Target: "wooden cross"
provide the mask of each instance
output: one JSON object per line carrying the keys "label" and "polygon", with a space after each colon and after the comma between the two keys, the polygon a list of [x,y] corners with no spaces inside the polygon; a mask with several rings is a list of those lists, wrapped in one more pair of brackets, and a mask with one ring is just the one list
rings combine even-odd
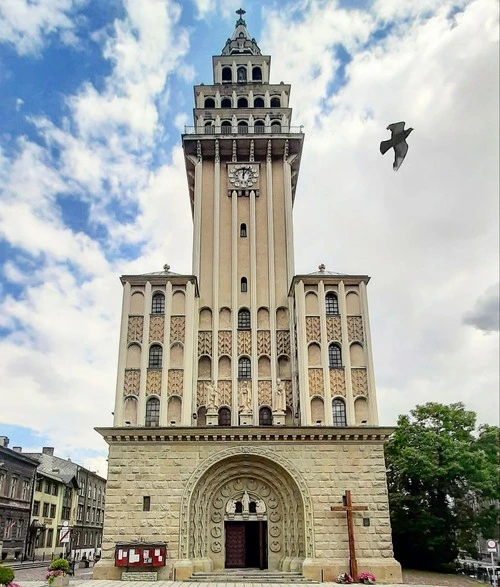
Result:
{"label": "wooden cross", "polygon": [[349,544],[350,574],[354,581],[356,581],[358,573],[355,549],[353,515],[353,511],[366,511],[368,506],[353,506],[352,503],[350,490],[346,490],[343,498],[344,506],[331,506],[331,511],[344,511],[347,515],[348,537]]}

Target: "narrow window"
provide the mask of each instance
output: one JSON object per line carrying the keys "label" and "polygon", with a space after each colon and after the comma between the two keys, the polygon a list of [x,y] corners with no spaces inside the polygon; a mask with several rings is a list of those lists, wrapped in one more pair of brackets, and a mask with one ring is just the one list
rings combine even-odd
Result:
{"label": "narrow window", "polygon": [[152,397],[148,400],[146,404],[146,411],[145,426],[150,427],[159,426],[160,404],[160,399]]}
{"label": "narrow window", "polygon": [[243,505],[241,501],[237,501],[235,505],[235,513],[242,513],[243,511]]}
{"label": "narrow window", "polygon": [[224,134],[231,134],[232,130],[232,126],[230,122],[226,121],[223,121],[221,127],[221,133]]}
{"label": "narrow window", "polygon": [[248,102],[247,98],[243,97],[239,97],[237,103],[238,108],[247,108],[248,106]]}
{"label": "narrow window", "polygon": [[214,122],[206,122],[204,126],[205,132],[205,134],[214,134],[215,129],[213,123]]}
{"label": "narrow window", "polygon": [[150,500],[151,500],[150,496],[143,496],[143,511],[150,511]]}
{"label": "narrow window", "polygon": [[239,67],[237,70],[237,79],[238,83],[246,83],[247,79],[247,71],[246,67]]}
{"label": "narrow window", "polygon": [[209,97],[207,98],[205,98],[204,104],[205,108],[214,108],[215,106],[215,101],[213,98]]}
{"label": "narrow window", "polygon": [[337,296],[333,293],[328,293],[325,299],[326,315],[338,315],[339,313],[338,300]]}
{"label": "narrow window", "polygon": [[259,425],[264,426],[271,426],[272,424],[272,413],[269,407],[262,407],[259,411]]}
{"label": "narrow window", "polygon": [[341,348],[336,344],[331,344],[328,349],[329,357],[329,368],[342,368]]}
{"label": "narrow window", "polygon": [[261,97],[257,97],[255,98],[254,99],[254,107],[257,108],[264,108],[264,99]]}
{"label": "narrow window", "polygon": [[265,125],[264,121],[260,120],[256,120],[254,124],[254,133],[258,133],[261,134],[265,132]]}
{"label": "narrow window", "polygon": [[276,133],[280,133],[281,131],[281,123],[278,121],[272,121],[271,126],[271,132]]}
{"label": "narrow window", "polygon": [[281,104],[280,103],[280,98],[278,97],[272,97],[270,102],[270,106],[273,108],[280,108]]}
{"label": "narrow window", "polygon": [[238,122],[238,133],[242,134],[243,133],[248,133],[248,123],[245,121],[240,121],[242,122]]}
{"label": "narrow window", "polygon": [[252,80],[255,81],[262,81],[262,71],[260,67],[256,66],[257,67],[253,67],[252,72]]}
{"label": "narrow window", "polygon": [[165,297],[163,293],[158,293],[158,292],[153,295],[152,300],[152,308],[151,313],[154,314],[164,314],[165,312]]}
{"label": "narrow window", "polygon": [[162,347],[159,345],[151,345],[149,353],[149,362],[148,367],[151,369],[158,369],[162,368]]}
{"label": "narrow window", "polygon": [[238,379],[251,379],[251,360],[247,357],[241,357],[238,362]]}
{"label": "narrow window", "polygon": [[247,237],[247,227],[245,223],[242,223],[240,226],[240,237],[245,238]]}
{"label": "narrow window", "polygon": [[347,426],[346,415],[346,409],[344,401],[341,399],[337,398],[333,400],[332,404],[333,426]]}
{"label": "narrow window", "polygon": [[222,79],[223,83],[228,83],[232,82],[232,71],[230,67],[224,67],[222,70]]}
{"label": "narrow window", "polygon": [[230,98],[223,98],[221,102],[221,108],[231,108],[232,106],[232,102]]}
{"label": "narrow window", "polygon": [[238,329],[251,329],[250,311],[247,309],[241,309],[238,313]]}
{"label": "narrow window", "polygon": [[218,425],[221,426],[230,426],[231,424],[231,413],[230,409],[226,407],[223,407],[219,409],[218,414]]}
{"label": "narrow window", "polygon": [[243,277],[241,279],[241,291],[242,293],[246,293],[248,290],[247,278]]}

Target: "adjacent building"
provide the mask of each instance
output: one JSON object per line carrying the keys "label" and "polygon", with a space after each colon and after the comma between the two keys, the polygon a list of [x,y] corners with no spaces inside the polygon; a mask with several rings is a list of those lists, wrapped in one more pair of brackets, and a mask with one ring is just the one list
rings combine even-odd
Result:
{"label": "adjacent building", "polygon": [[29,537],[30,523],[34,484],[38,462],[21,453],[18,447],[8,449],[9,439],[5,436],[0,436],[0,560],[8,560],[13,559],[20,560],[24,557],[26,545]]}
{"label": "adjacent building", "polygon": [[[304,136],[302,126],[293,126],[289,84],[271,82],[271,56],[264,55],[248,31],[241,9],[233,34],[213,61],[213,83],[194,86],[194,121],[182,137],[189,198],[194,222],[192,275],[176,274],[166,264],[163,271],[122,276],[123,296],[118,371],[113,427],[98,429],[109,445],[108,483],[102,559],[94,568],[94,578],[120,578],[114,559],[117,543],[150,544],[168,542],[168,564],[158,568],[158,578],[188,579],[194,572],[246,567],[299,572],[311,579],[335,580],[336,574],[349,571],[349,532],[345,511],[338,511],[349,489],[358,511],[352,515],[359,571],[372,571],[380,582],[401,583],[401,568],[393,557],[383,447],[392,428],[379,427],[367,298],[368,276],[330,272],[323,266],[307,275],[295,275],[292,212],[296,196]],[[176,196],[165,188],[163,211]],[[303,198],[315,186],[302,186]]]}

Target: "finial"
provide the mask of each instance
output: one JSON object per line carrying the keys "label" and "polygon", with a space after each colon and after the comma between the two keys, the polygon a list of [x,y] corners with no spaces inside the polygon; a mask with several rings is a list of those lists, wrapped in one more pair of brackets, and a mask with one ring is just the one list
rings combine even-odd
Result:
{"label": "finial", "polygon": [[318,268],[321,271],[319,272],[324,272],[326,269],[325,263],[324,265],[323,263],[319,265]]}
{"label": "finial", "polygon": [[163,269],[165,272],[169,272],[170,268],[170,264],[169,266],[167,262],[163,267]]}
{"label": "finial", "polygon": [[243,15],[247,12],[241,8],[239,8],[236,12],[236,14],[238,14],[240,19],[242,19]]}

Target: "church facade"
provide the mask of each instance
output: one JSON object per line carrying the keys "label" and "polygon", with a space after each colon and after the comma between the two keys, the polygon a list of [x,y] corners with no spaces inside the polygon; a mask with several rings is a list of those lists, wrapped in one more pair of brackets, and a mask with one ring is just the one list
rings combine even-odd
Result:
{"label": "church facade", "polygon": [[188,579],[193,572],[235,568],[256,568],[299,572],[311,579],[335,580],[337,574],[349,571],[348,515],[331,507],[342,506],[346,489],[351,491],[353,504],[366,508],[352,514],[354,544],[359,571],[372,571],[380,582],[402,582],[400,565],[393,559],[383,446],[392,429],[379,426],[367,302],[367,276],[331,273],[323,266],[311,274],[295,275],[292,216],[304,136],[302,127],[293,126],[289,103],[290,85],[270,83],[270,56],[262,55],[239,10],[236,25],[221,54],[213,57],[213,84],[194,86],[194,123],[182,137],[193,220],[193,275],[173,274],[167,264],[161,272],[122,276],[123,301],[116,396],[113,427],[98,429],[109,445],[109,465],[101,562],[94,567],[94,578],[120,578],[121,570],[114,562],[116,544],[167,542],[167,565],[158,567],[158,578]]}

